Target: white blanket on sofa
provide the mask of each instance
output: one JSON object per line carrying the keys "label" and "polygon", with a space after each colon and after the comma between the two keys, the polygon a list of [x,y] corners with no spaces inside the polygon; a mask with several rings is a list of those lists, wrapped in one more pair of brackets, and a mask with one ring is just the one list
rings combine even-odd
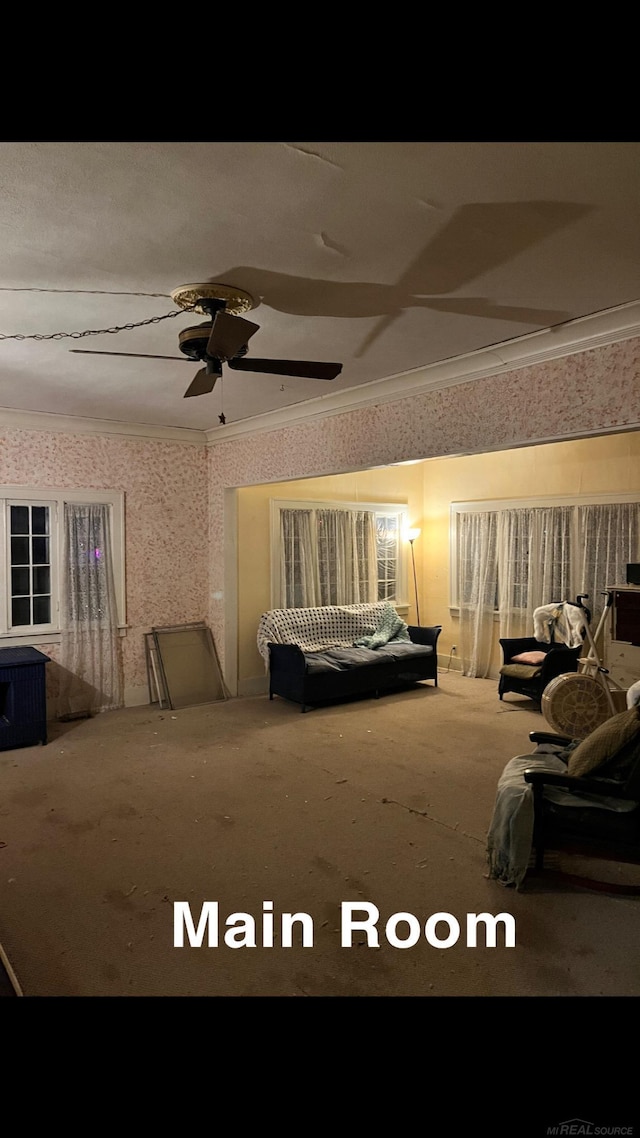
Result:
{"label": "white blanket on sofa", "polygon": [[268,667],[269,659],[268,643],[295,644],[304,652],[312,652],[334,647],[346,648],[369,641],[371,647],[393,640],[409,640],[407,626],[388,601],[338,606],[325,606],[314,608],[299,608],[271,610],[263,614],[259,623],[257,642],[260,653]]}

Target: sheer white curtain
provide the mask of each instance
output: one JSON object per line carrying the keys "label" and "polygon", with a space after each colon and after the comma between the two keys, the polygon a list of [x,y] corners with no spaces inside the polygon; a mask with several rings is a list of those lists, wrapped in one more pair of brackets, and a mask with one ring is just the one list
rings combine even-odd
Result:
{"label": "sheer white curtain", "polygon": [[527,507],[500,511],[498,515],[498,556],[500,635],[504,637],[529,636],[533,634],[533,612],[539,606],[553,602],[571,599],[571,570],[570,552],[572,507]]}
{"label": "sheer white curtain", "polygon": [[280,554],[281,602],[284,607],[314,607],[319,605],[360,603],[377,600],[377,570],[375,516],[372,511],[340,509],[300,509],[280,510],[280,527],[281,545]]}
{"label": "sheer white curtain", "polygon": [[351,604],[377,600],[375,515],[370,511],[358,511],[335,509],[318,509],[316,513],[318,564],[320,583],[320,604]]}
{"label": "sheer white curtain", "polygon": [[537,596],[541,598],[533,608],[559,600],[575,600],[575,592],[572,575],[572,529],[574,513],[574,507],[570,506],[537,508],[538,522],[537,546],[538,550],[537,579],[533,599]]}
{"label": "sheer white curtain", "polygon": [[626,563],[639,561],[640,553],[640,503],[614,503],[601,505],[578,506],[579,591],[590,595],[585,603],[592,613],[592,624],[594,631],[604,606],[603,592],[610,586],[626,583]]}
{"label": "sheer white curtain", "polygon": [[281,604],[283,608],[304,607],[316,607],[320,602],[319,578],[315,548],[313,511],[301,509],[281,509],[280,514],[280,529],[281,547],[280,552]]}
{"label": "sheer white curtain", "polygon": [[114,578],[111,552],[110,507],[103,504],[67,504],[65,506],[62,605],[61,681],[59,699],[59,715],[72,715],[114,709],[123,705],[123,688]]}
{"label": "sheer white curtain", "polygon": [[498,568],[497,552],[498,516],[495,512],[471,512],[458,514],[458,587],[460,618],[460,646],[464,675],[474,677],[485,678],[489,676],[493,638],[493,621],[497,602]]}
{"label": "sheer white curtain", "polygon": [[537,607],[557,601],[575,600],[577,593],[588,593],[586,605],[591,611],[594,631],[601,614],[606,587],[626,582],[626,563],[640,560],[640,502],[566,506],[530,507],[458,515],[458,579],[461,651],[465,676],[488,677],[493,637],[493,610],[498,607],[501,637],[533,635],[533,612]]}

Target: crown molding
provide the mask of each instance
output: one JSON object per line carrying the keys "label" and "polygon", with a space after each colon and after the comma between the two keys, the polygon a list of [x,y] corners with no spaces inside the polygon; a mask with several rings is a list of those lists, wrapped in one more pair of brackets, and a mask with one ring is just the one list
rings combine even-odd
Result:
{"label": "crown molding", "polygon": [[126,437],[143,440],[173,441],[202,446],[206,441],[205,431],[186,428],[79,417],[46,412],[27,411],[0,407],[0,429],[16,429],[77,434]]}
{"label": "crown molding", "polygon": [[501,343],[383,379],[367,383],[223,426],[209,428],[205,433],[208,446],[214,446],[243,436],[272,431],[329,416],[454,386],[557,359],[640,336],[640,304],[639,300]]}

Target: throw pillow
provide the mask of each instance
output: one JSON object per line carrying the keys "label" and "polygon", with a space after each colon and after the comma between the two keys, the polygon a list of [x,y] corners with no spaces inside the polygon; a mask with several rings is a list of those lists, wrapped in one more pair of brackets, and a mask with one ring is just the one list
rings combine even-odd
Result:
{"label": "throw pillow", "polygon": [[606,763],[610,762],[631,740],[640,735],[640,708],[634,707],[609,718],[578,744],[569,757],[568,766],[568,774],[579,777],[592,773]]}
{"label": "throw pillow", "polygon": [[542,664],[546,657],[546,653],[542,651],[526,651],[512,657],[511,662],[538,666],[538,665]]}

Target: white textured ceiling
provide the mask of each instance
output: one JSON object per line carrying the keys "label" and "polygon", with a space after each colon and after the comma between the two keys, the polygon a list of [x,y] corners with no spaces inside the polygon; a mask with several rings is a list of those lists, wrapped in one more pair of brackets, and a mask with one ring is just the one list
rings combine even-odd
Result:
{"label": "white textured ceiling", "polygon": [[199,366],[190,362],[72,354],[70,348],[177,356],[178,331],[205,319],[188,313],[134,330],[73,340],[0,340],[0,407],[148,424],[206,429],[216,425],[222,405],[229,423],[410,370],[640,299],[640,142],[116,142],[0,142],[0,333],[29,335],[101,329],[137,322],[176,310],[168,293],[178,285],[213,280],[250,291],[257,305],[247,317],[261,327],[250,342],[248,357],[342,361],[343,373],[333,382],[225,372],[212,394],[185,401],[183,394]]}

